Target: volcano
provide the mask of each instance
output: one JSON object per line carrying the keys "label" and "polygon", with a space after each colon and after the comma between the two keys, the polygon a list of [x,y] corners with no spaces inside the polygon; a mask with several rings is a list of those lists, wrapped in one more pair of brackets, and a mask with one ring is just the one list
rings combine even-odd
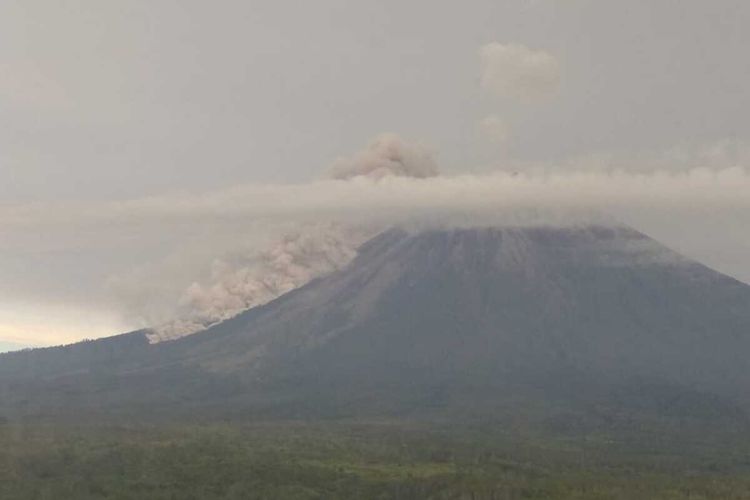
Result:
{"label": "volcano", "polygon": [[645,415],[742,420],[750,406],[750,287],[680,255],[639,232],[624,226],[587,225],[564,227],[529,226],[386,231],[363,245],[347,267],[195,335],[151,346],[142,331],[79,344],[0,355],[0,414],[10,418],[60,418],[87,415],[149,418],[203,415],[210,418],[448,417],[495,418],[574,411],[584,415]]}

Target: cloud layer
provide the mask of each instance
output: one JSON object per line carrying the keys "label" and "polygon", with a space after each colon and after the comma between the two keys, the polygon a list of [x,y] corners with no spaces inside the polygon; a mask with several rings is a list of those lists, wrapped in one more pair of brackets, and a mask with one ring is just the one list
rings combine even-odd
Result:
{"label": "cloud layer", "polygon": [[[656,170],[639,170],[624,160],[595,164],[594,158],[576,165],[538,167],[526,170],[511,167],[480,175],[439,175],[433,156],[424,149],[388,134],[375,140],[366,150],[340,162],[330,178],[304,184],[246,185],[201,193],[180,193],[116,202],[0,205],[0,253],[6,256],[42,256],[66,255],[65,267],[73,266],[81,276],[88,268],[100,266],[107,270],[106,282],[113,300],[108,306],[121,315],[122,323],[132,327],[157,326],[155,341],[190,333],[266,301],[350,262],[363,239],[390,225],[576,224],[611,216],[639,227],[655,227],[653,221],[664,220],[669,227],[689,227],[691,232],[700,235],[713,220],[750,213],[750,172],[745,166],[728,166],[719,161],[709,167],[661,168],[663,160],[655,161]],[[92,305],[103,293],[102,288],[88,291]],[[98,263],[103,258],[124,260],[119,266]],[[31,267],[16,280],[27,280]]]}
{"label": "cloud layer", "polygon": [[442,176],[425,179],[390,177],[375,180],[364,177],[347,180],[323,180],[305,184],[281,185],[247,185],[200,194],[178,194],[116,202],[65,204],[38,204],[1,207],[0,212],[0,227],[3,234],[64,224],[70,230],[87,227],[111,228],[132,225],[155,226],[220,219],[279,219],[318,220],[323,217],[345,220],[391,219],[395,222],[421,214],[483,210],[495,212],[507,209],[534,207],[547,209],[574,208],[608,211],[646,207],[683,210],[696,206],[750,208],[750,178],[747,169],[737,166],[717,170],[698,168],[687,171],[639,173],[582,170],[523,173],[504,171],[481,175]]}

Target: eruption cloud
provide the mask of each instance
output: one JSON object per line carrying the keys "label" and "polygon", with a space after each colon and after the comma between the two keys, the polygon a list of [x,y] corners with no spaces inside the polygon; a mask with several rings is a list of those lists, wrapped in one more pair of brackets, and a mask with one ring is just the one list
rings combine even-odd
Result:
{"label": "eruption cloud", "polygon": [[[717,221],[725,217],[744,217],[750,227],[750,199],[750,172],[739,157],[729,165],[719,160],[707,167],[681,169],[660,158],[656,170],[639,170],[644,161],[630,166],[627,161],[528,168],[514,167],[489,174],[441,176],[430,151],[387,134],[373,141],[365,150],[335,163],[328,178],[305,184],[285,185],[247,185],[199,194],[176,194],[114,202],[8,205],[0,206],[0,250],[20,253],[49,249],[84,255],[99,251],[138,252],[146,242],[163,242],[162,257],[151,257],[150,266],[111,281],[124,289],[118,309],[136,326],[153,326],[152,341],[168,340],[195,332],[267,301],[348,264],[362,242],[386,227],[418,225],[578,224],[602,213],[640,228],[657,219],[668,220],[671,227],[704,219],[708,213]],[[278,235],[265,245],[238,252],[239,234],[259,239],[262,232]],[[183,254],[194,250],[205,257],[191,260]],[[184,274],[173,276],[162,269],[168,265]],[[125,312],[128,296],[132,307]]]}
{"label": "eruption cloud", "polygon": [[153,328],[148,335],[150,342],[170,340],[203,330],[248,309],[268,302],[307,283],[313,279],[344,267],[355,257],[357,247],[367,239],[368,232],[331,224],[318,224],[284,236],[272,247],[255,253],[219,258],[213,262],[209,284],[194,282],[181,296],[177,319]]}
{"label": "eruption cloud", "polygon": [[431,151],[421,145],[408,143],[395,134],[382,134],[377,137],[362,151],[350,157],[341,158],[334,163],[329,172],[330,177],[334,179],[349,179],[359,176],[364,176],[375,179],[391,176],[418,178],[424,178],[437,176],[439,172],[437,164]]}
{"label": "eruption cloud", "polygon": [[[213,262],[209,284],[193,282],[181,297],[176,319],[152,328],[148,336],[152,343],[171,340],[200,331],[253,307],[264,304],[321,276],[342,268],[357,255],[357,247],[382,228],[325,223],[309,225],[283,236],[270,248],[249,254],[217,259]],[[432,153],[422,145],[409,143],[394,134],[382,134],[374,139],[366,148],[350,157],[341,158],[334,163],[329,172],[331,178],[345,181],[358,177],[376,180],[392,176],[400,177],[425,178],[438,175],[438,167]]]}

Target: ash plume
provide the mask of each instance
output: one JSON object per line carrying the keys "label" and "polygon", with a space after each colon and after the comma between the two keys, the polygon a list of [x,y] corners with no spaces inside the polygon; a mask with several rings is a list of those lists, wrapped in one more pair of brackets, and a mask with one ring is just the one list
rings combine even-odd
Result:
{"label": "ash plume", "polygon": [[[319,277],[346,266],[357,255],[357,249],[362,243],[382,229],[380,225],[360,225],[328,223],[315,223],[300,228],[281,237],[269,248],[247,254],[231,255],[215,259],[211,267],[210,279],[206,283],[194,282],[185,291],[180,299],[176,319],[153,328],[148,335],[151,342],[171,340],[200,331],[250,308],[266,303]],[[438,168],[432,153],[421,145],[410,143],[394,134],[382,134],[374,139],[365,149],[349,157],[337,160],[329,171],[330,178],[344,181],[358,177],[378,180],[389,176],[419,178],[437,176]]]}
{"label": "ash plume", "polygon": [[[721,224],[750,228],[750,173],[746,157],[721,153],[688,161],[659,156],[653,163],[632,157],[600,164],[593,160],[579,163],[522,168],[515,165],[484,174],[419,176],[436,170],[430,154],[404,154],[425,149],[400,141],[375,141],[367,150],[339,163],[338,177],[291,185],[238,185],[227,189],[198,193],[178,193],[120,201],[98,201],[58,204],[32,203],[0,206],[0,251],[26,255],[47,250],[96,262],[103,254],[129,260],[116,269],[101,265],[104,289],[87,297],[87,308],[97,301],[128,328],[156,327],[151,339],[157,341],[195,332],[244,310],[266,302],[312,278],[346,265],[362,240],[388,226],[514,225],[543,224],[547,225],[576,224],[591,213],[606,214],[649,234],[669,236],[677,249],[686,248],[712,266],[746,280],[750,279],[741,252],[717,254],[715,238],[725,238]],[[750,249],[746,231],[733,231],[732,248]],[[407,145],[398,155],[382,153],[400,142]],[[700,225],[702,231],[680,230]],[[714,238],[698,237],[713,230]]]}
{"label": "ash plume", "polygon": [[350,157],[344,157],[337,160],[329,170],[329,176],[334,179],[348,179],[359,176],[365,176],[377,179],[389,176],[424,178],[437,176],[439,172],[437,164],[431,151],[422,145],[409,143],[394,134],[382,134],[374,139],[365,149]]}
{"label": "ash plume", "polygon": [[356,248],[370,236],[369,232],[333,224],[319,224],[285,235],[271,247],[251,254],[231,255],[216,259],[212,264],[211,275],[207,283],[193,282],[182,295],[176,319],[153,329],[148,335],[151,342],[156,342],[175,339],[207,328],[245,310],[268,302],[323,275],[342,268],[356,256]]}

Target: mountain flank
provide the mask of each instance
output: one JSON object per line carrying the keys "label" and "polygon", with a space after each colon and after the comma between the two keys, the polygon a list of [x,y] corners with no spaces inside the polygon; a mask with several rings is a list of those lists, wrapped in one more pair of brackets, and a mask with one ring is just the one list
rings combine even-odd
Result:
{"label": "mountain flank", "polygon": [[744,422],[750,399],[750,287],[680,255],[627,226],[588,226],[572,227],[499,227],[408,231],[392,228],[364,244],[351,265],[188,338],[150,345],[143,331],[62,347],[0,355],[0,413],[7,417],[51,419],[93,415],[111,418],[170,418],[187,417],[259,419],[276,418],[367,418],[534,419],[559,423],[561,416],[589,419],[669,418]]}

